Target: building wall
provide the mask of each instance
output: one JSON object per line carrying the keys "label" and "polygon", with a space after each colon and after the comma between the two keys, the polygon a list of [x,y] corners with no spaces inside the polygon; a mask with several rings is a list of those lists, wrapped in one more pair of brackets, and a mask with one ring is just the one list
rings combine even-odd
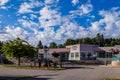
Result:
{"label": "building wall", "polygon": [[96,45],[82,44],[78,44],[74,45],[66,46],[67,47],[63,49],[59,48],[54,49],[50,49],[47,51],[47,55],[44,49],[39,49],[39,54],[43,54],[44,57],[42,58],[46,58],[46,56],[50,58],[52,58],[52,53],[55,52],[61,54],[63,55],[60,55],[64,57],[60,57],[65,60],[67,59],[70,60],[95,60],[97,58],[111,58],[112,57],[110,53],[110,49],[116,49],[114,50],[118,49],[120,52],[120,48],[116,47],[100,47]]}
{"label": "building wall", "polygon": [[93,60],[97,57],[93,56],[96,55],[96,54],[93,49],[94,45],[82,44],[79,44],[75,45],[67,46],[70,48],[69,59],[70,60]]}
{"label": "building wall", "polygon": [[69,46],[70,49],[69,58],[67,59],[72,60],[80,60],[80,45],[78,43],[77,45],[73,45]]}

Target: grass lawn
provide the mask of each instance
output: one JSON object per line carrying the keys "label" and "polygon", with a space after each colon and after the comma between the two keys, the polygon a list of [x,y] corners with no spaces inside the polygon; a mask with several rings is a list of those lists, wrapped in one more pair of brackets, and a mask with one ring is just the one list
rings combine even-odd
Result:
{"label": "grass lawn", "polygon": [[65,70],[65,68],[61,68],[57,67],[58,68],[49,67],[51,68],[43,67],[45,68],[40,68],[36,66],[37,67],[26,66],[28,65],[23,66],[13,65],[0,65],[2,67],[10,68],[23,69],[31,69],[44,70]]}
{"label": "grass lawn", "polygon": [[114,78],[107,78],[104,80],[120,80],[120,79]]}

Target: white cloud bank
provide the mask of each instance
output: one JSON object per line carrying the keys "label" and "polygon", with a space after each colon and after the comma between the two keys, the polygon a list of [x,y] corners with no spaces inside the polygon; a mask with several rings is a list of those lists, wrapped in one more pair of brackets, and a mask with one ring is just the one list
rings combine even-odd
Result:
{"label": "white cloud bank", "polygon": [[102,33],[107,37],[111,37],[115,38],[120,37],[120,33],[119,35],[120,29],[120,25],[119,27],[120,23],[120,8],[115,8],[117,7],[110,9],[112,10],[104,11],[106,10],[99,11],[99,16],[100,14],[103,18],[98,21],[92,23],[92,26],[90,27],[90,31],[92,31],[96,33],[97,32],[101,32]]}
{"label": "white cloud bank", "polygon": [[[46,5],[40,9],[38,13],[40,16],[33,15],[29,14],[31,15],[31,20],[30,20],[27,20],[26,17],[28,16],[24,16],[23,19],[19,19],[18,22],[22,24],[22,27],[18,27],[12,26],[14,27],[7,26],[6,29],[7,34],[0,36],[0,38],[2,41],[4,37],[6,40],[13,39],[17,37],[19,37],[26,40],[31,44],[35,46],[38,42],[40,40],[42,41],[44,45],[47,44],[48,44],[53,41],[57,42],[58,43],[62,43],[68,38],[74,38],[72,39],[78,38],[89,37],[93,37],[98,33],[103,33],[105,37],[113,37],[115,38],[120,37],[120,16],[120,8],[112,8],[109,10],[100,10],[98,14],[102,17],[102,18],[97,21],[91,23],[91,26],[88,26],[86,29],[84,26],[80,26],[78,23],[73,20],[72,21],[71,15],[74,17],[77,15],[78,16],[86,15],[90,14],[90,13],[93,9],[93,5],[87,2],[86,4],[83,4],[79,6],[78,10],[74,10],[70,12],[72,14],[66,16],[62,16],[60,12],[59,13],[58,8],[54,9],[51,8],[49,4],[52,4],[53,2],[52,3],[50,2],[51,0],[48,1],[46,0],[44,5]],[[20,14],[24,14],[33,12],[32,8],[34,7],[30,5],[34,3],[30,3],[30,4],[25,2],[21,6],[25,5],[25,8],[21,7],[20,8],[18,11]],[[37,18],[38,22],[39,23],[32,21],[33,18]],[[42,31],[39,29],[43,28],[43,30]],[[58,27],[58,29],[54,29],[57,27]],[[32,31],[29,31],[30,30]]]}

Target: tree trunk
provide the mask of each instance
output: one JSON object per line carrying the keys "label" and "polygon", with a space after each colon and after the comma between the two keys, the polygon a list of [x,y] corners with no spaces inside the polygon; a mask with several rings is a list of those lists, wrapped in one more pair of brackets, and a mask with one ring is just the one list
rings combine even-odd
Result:
{"label": "tree trunk", "polygon": [[18,66],[20,66],[20,56],[18,56]]}

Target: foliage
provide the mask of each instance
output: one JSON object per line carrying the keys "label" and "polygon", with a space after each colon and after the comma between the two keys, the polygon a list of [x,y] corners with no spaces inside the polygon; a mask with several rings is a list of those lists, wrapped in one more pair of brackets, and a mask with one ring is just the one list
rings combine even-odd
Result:
{"label": "foliage", "polygon": [[48,49],[48,45],[47,47],[46,45],[42,48],[47,49]]}
{"label": "foliage", "polygon": [[[35,48],[28,44],[29,43],[25,41],[20,39],[21,38],[18,38],[12,41],[7,42],[4,44],[3,44],[2,48],[2,52],[7,56],[10,58],[13,58],[14,57],[20,60],[20,57],[29,58],[34,56],[34,52],[35,54],[36,52]],[[19,63],[21,62],[19,61],[18,61]]]}
{"label": "foliage", "polygon": [[107,78],[104,80],[120,80],[120,79],[114,78]]}
{"label": "foliage", "polygon": [[4,42],[0,41],[0,54],[2,54],[2,51],[1,51],[3,43]]}
{"label": "foliage", "polygon": [[38,48],[43,49],[43,46],[41,41],[39,41],[37,47]]}
{"label": "foliage", "polygon": [[119,54],[120,51],[117,49],[110,48],[112,49],[110,50],[112,54]]}
{"label": "foliage", "polygon": [[66,47],[62,44],[60,44],[59,43],[58,48],[64,48]]}
{"label": "foliage", "polygon": [[104,38],[104,35],[99,33],[94,37],[92,38],[86,37],[88,38],[83,38],[71,39],[67,39],[65,43],[65,46],[77,44],[92,44],[102,46],[109,46],[120,45],[120,38],[115,38],[117,39],[113,38]]}
{"label": "foliage", "polygon": [[100,46],[103,46],[104,44],[104,38],[103,34],[98,33],[96,36],[96,44]]}
{"label": "foliage", "polygon": [[57,48],[57,44],[55,42],[51,42],[49,47],[52,48]]}
{"label": "foliage", "polygon": [[58,57],[59,55],[59,54],[55,52],[51,54],[53,55],[51,56]]}
{"label": "foliage", "polygon": [[58,44],[58,46],[55,42],[51,42],[49,47],[52,48],[65,48],[65,46],[77,44],[91,44],[98,45],[104,47],[105,46],[109,46],[120,45],[120,38],[115,38],[117,39],[113,38],[104,38],[104,35],[99,33],[97,34],[96,35],[96,36],[92,38],[88,37],[84,38],[70,39],[67,39],[64,44]]}
{"label": "foliage", "polygon": [[76,44],[74,39],[67,39],[65,43],[65,46]]}

